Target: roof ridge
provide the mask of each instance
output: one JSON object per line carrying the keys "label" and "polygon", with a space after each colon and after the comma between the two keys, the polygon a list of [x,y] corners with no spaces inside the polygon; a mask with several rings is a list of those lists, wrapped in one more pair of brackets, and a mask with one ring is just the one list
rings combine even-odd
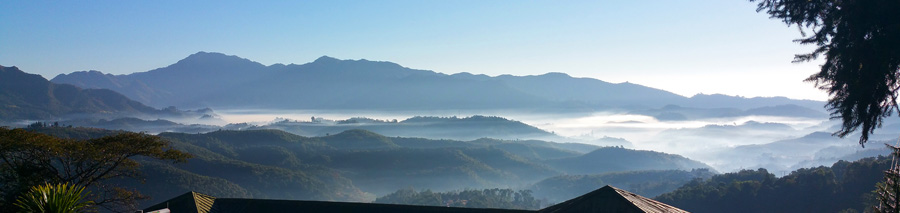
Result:
{"label": "roof ridge", "polygon": [[583,195],[555,205],[539,210],[542,213],[583,212],[593,212],[599,210],[605,211],[628,212],[641,212],[664,213],[670,212],[681,213],[686,213],[688,212],[672,206],[641,196],[637,194],[608,185],[606,186]]}

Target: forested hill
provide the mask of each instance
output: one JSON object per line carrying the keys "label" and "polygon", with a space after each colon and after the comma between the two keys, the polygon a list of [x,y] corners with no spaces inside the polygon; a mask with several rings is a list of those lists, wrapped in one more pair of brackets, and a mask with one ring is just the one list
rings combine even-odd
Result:
{"label": "forested hill", "polygon": [[[387,137],[364,130],[351,130],[322,137],[304,137],[277,130],[250,130],[246,131],[216,131],[203,134],[163,133],[158,136],[170,141],[175,148],[195,155],[185,164],[167,164],[148,162],[144,170],[148,183],[161,184],[171,187],[151,187],[130,182],[156,199],[164,199],[191,190],[218,196],[290,199],[370,201],[377,197],[405,188],[430,189],[442,191],[465,189],[525,186],[549,177],[570,173],[568,169],[591,170],[585,167],[616,165],[617,171],[650,169],[656,167],[643,164],[631,166],[629,162],[611,159],[593,159],[597,164],[579,164],[563,169],[552,168],[546,161],[554,159],[580,157],[600,147],[580,144],[557,143],[531,140],[527,141],[484,139],[470,141],[436,140],[417,138]],[[67,137],[87,138],[116,132],[97,129],[53,127],[36,127],[31,130]],[[645,158],[660,165],[674,165],[669,157],[651,157],[655,155],[670,155],[662,153],[646,153],[635,155],[633,150],[617,148],[608,154],[632,159]],[[670,167],[675,169],[692,170],[687,167]]]}
{"label": "forested hill", "polygon": [[58,75],[52,81],[58,83],[65,83],[87,88],[104,88],[114,90],[136,100],[157,107],[174,106],[185,108],[209,107],[218,108],[339,109],[400,110],[518,109],[556,112],[569,112],[590,111],[600,108],[656,108],[671,104],[694,107],[748,108],[792,104],[815,109],[822,106],[822,102],[793,100],[784,98],[749,98],[717,95],[702,95],[688,98],[667,91],[631,83],[612,83],[590,78],[577,78],[561,73],[527,76],[502,75],[494,77],[464,73],[449,75],[426,70],[411,69],[391,62],[360,60],[341,60],[325,56],[306,64],[276,64],[268,66],[243,58],[218,53],[198,52],[168,66],[148,71],[124,75],[110,75],[95,71],[84,71]]}
{"label": "forested hill", "polygon": [[745,170],[739,172],[716,175],[707,180],[694,180],[672,192],[660,195],[654,199],[693,212],[841,212],[865,212],[877,202],[874,193],[876,183],[883,180],[883,172],[890,167],[891,159],[886,157],[860,159],[854,162],[840,161],[829,167],[819,167],[796,170],[779,179],[765,169]]}
{"label": "forested hill", "polygon": [[579,156],[547,160],[546,163],[552,167],[565,171],[569,174],[595,174],[620,171],[653,170],[668,170],[672,169],[687,170],[695,169],[699,168],[712,170],[712,168],[703,163],[689,159],[679,155],[670,154],[659,152],[643,150],[637,150],[615,147],[604,147]]}

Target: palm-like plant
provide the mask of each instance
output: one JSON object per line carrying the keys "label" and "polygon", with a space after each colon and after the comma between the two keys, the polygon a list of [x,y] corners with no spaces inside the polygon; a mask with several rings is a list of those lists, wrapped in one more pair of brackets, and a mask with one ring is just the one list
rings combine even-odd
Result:
{"label": "palm-like plant", "polygon": [[30,191],[20,196],[14,204],[19,207],[21,212],[38,212],[66,213],[85,212],[94,202],[84,200],[86,194],[83,194],[85,187],[72,184],[64,183],[55,185],[47,183],[47,184],[32,187]]}

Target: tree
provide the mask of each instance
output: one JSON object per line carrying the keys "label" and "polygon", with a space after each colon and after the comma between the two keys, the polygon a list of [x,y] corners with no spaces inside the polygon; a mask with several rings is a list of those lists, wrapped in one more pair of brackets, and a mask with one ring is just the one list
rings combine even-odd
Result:
{"label": "tree", "polygon": [[[900,86],[900,24],[900,1],[896,0],[749,0],[758,3],[757,12],[764,11],[774,19],[780,19],[789,26],[796,24],[804,38],[794,40],[802,44],[812,44],[818,46],[812,53],[795,55],[794,62],[805,62],[817,59],[821,55],[825,55],[825,62],[821,66],[819,72],[810,76],[806,81],[815,83],[818,88],[827,91],[830,97],[826,105],[833,119],[841,118],[843,127],[833,134],[842,137],[847,136],[859,129],[861,133],[859,142],[863,147],[876,128],[881,126],[883,117],[890,116],[894,110],[898,110],[897,93]],[[811,30],[811,34],[807,36],[806,30]]]}
{"label": "tree", "polygon": [[93,202],[85,200],[84,187],[73,185],[67,183],[57,184],[46,184],[32,187],[30,191],[24,194],[17,199],[15,205],[19,208],[19,212],[33,212],[37,213],[48,212],[68,213],[83,212],[90,208]]}
{"label": "tree", "polygon": [[[896,162],[892,162],[892,167],[884,172],[884,181],[877,183],[876,188],[877,197],[879,201],[879,205],[875,207],[876,212],[880,212],[891,213],[900,212],[900,168],[897,167]],[[889,145],[887,145],[892,151],[894,161],[900,157],[900,148]]]}
{"label": "tree", "polygon": [[20,129],[0,128],[0,212],[6,212],[12,209],[12,201],[18,196],[34,186],[45,183],[68,183],[86,187],[95,192],[88,198],[100,206],[112,211],[122,211],[137,207],[135,201],[145,197],[136,191],[118,187],[108,181],[118,179],[142,179],[139,171],[140,163],[134,158],[153,159],[176,162],[185,162],[191,155],[171,148],[168,142],[156,136],[139,133],[126,133],[86,140],[63,139]]}

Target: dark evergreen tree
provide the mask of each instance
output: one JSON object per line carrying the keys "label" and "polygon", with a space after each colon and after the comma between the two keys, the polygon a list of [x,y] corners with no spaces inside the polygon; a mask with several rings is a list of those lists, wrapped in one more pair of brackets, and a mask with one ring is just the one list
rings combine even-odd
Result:
{"label": "dark evergreen tree", "polygon": [[[806,81],[815,82],[817,87],[828,92],[830,96],[827,106],[833,118],[842,118],[842,129],[834,133],[843,138],[861,127],[860,145],[864,145],[871,133],[881,125],[883,117],[890,116],[893,111],[899,109],[896,100],[900,82],[900,19],[900,1],[896,0],[749,0],[753,2],[759,1],[757,11],[764,11],[774,19],[779,19],[790,26],[796,24],[804,38],[794,40],[802,44],[812,44],[818,46],[812,53],[795,55],[795,62],[811,61],[824,54],[825,60],[819,72],[810,76]],[[805,30],[813,32],[807,36]]]}
{"label": "dark evergreen tree", "polygon": [[886,145],[892,149],[892,167],[884,172],[884,181],[877,184],[876,187],[877,188],[876,192],[878,196],[879,205],[875,208],[877,212],[892,213],[900,212],[900,187],[900,168],[898,168],[897,161],[900,157],[900,148],[890,145]]}

